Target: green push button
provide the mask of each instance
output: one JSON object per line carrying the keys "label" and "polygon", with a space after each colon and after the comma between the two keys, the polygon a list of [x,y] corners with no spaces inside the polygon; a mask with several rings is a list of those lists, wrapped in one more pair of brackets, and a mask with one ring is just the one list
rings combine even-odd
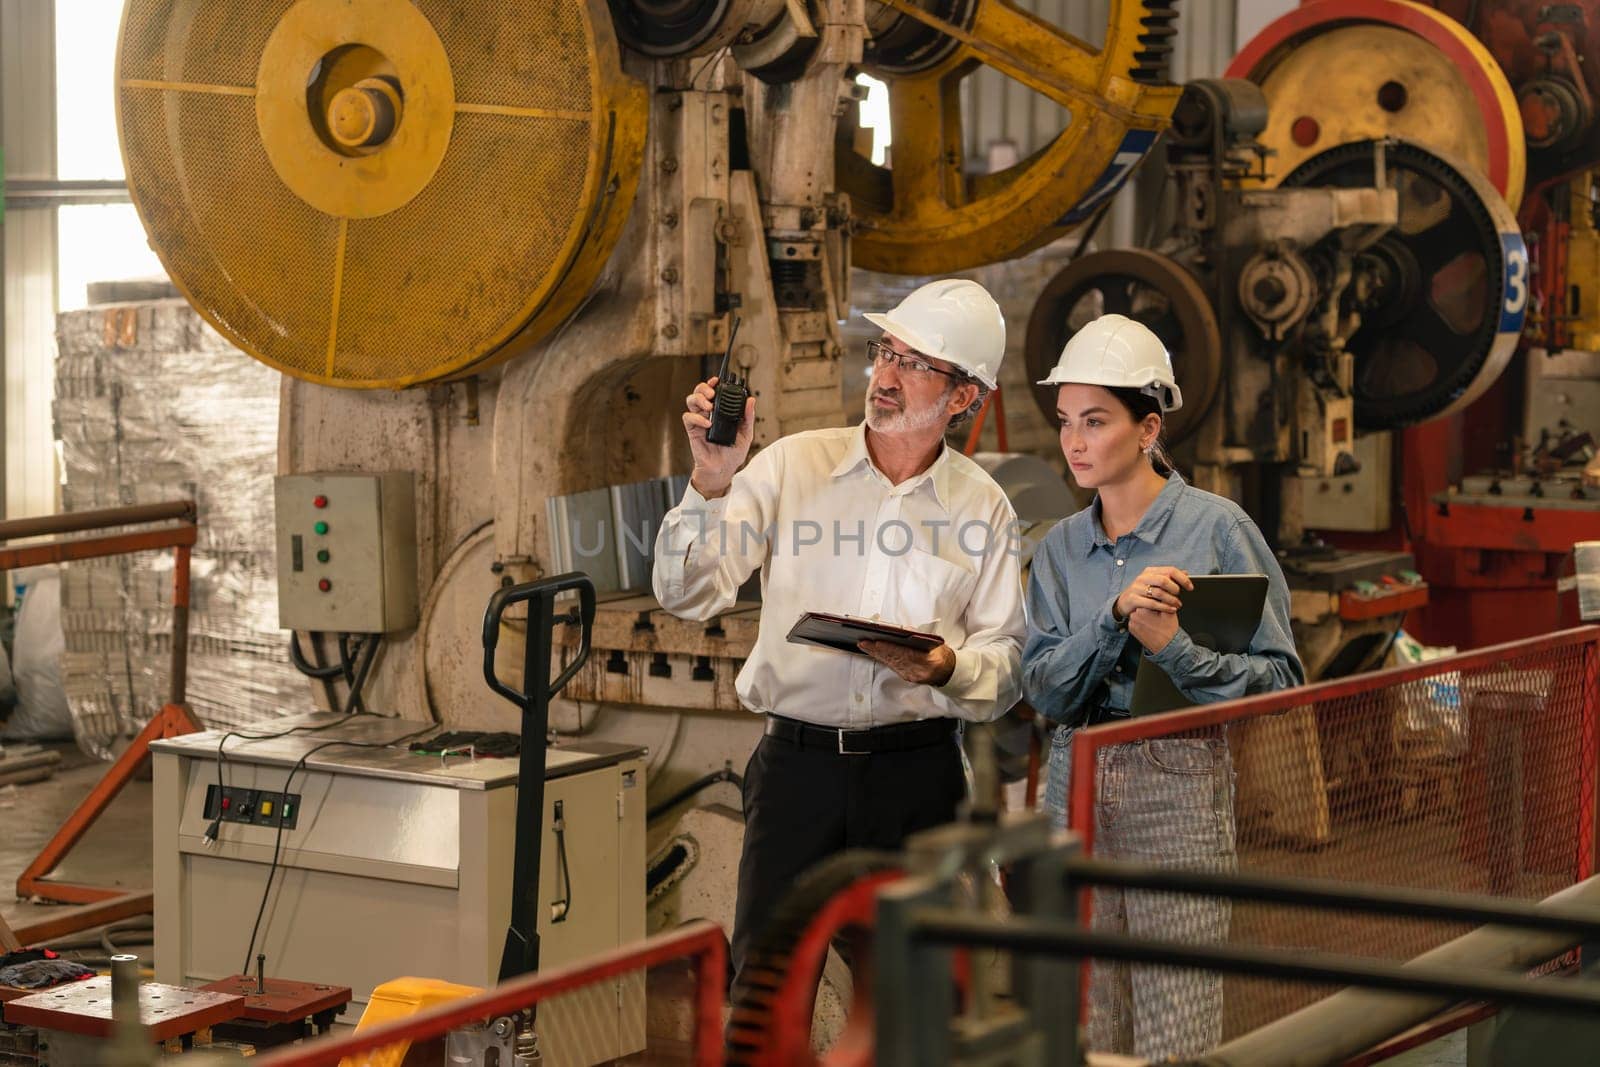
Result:
{"label": "green push button", "polygon": [[317,551],[316,556],[318,562],[323,563],[329,562],[330,554],[328,550],[324,549]]}
{"label": "green push button", "polygon": [[314,524],[314,530],[317,535],[325,535],[328,531],[329,528],[327,522],[319,521]]}

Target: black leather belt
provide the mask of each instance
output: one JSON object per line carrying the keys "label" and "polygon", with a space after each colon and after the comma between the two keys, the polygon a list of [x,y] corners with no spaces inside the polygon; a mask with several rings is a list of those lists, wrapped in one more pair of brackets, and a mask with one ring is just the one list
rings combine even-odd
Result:
{"label": "black leather belt", "polygon": [[1090,708],[1085,720],[1085,726],[1092,726],[1114,721],[1124,720],[1130,717],[1130,712],[1126,709],[1115,709],[1102,706],[1095,706]]}
{"label": "black leather belt", "polygon": [[766,735],[805,748],[825,749],[839,754],[856,755],[908,750],[950,743],[956,738],[957,719],[942,718],[887,725],[868,729],[851,729],[824,727],[768,713],[765,728]]}

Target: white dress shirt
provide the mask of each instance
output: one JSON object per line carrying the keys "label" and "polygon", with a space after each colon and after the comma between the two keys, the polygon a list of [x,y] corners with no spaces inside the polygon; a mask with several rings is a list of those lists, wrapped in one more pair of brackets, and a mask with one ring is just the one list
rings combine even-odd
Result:
{"label": "white dress shirt", "polygon": [[[928,470],[896,486],[870,461],[863,426],[802,432],[780,439],[755,455],[722,497],[708,502],[692,485],[657,533],[653,588],[663,607],[682,618],[708,619],[730,608],[742,583],[760,566],[763,598],[757,642],[735,682],[740,701],[748,708],[827,726],[859,729],[942,716],[985,722],[1001,716],[1020,696],[1020,651],[1026,632],[1021,580],[1020,537],[1012,507],[999,486],[975,462],[945,446]],[[956,654],[954,672],[944,687],[910,683],[867,657],[785,640],[800,614],[808,610],[860,616],[940,635]]]}

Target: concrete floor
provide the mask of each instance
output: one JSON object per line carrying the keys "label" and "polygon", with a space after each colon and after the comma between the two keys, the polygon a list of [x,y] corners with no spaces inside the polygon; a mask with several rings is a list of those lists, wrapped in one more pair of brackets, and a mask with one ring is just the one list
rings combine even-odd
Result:
{"label": "concrete floor", "polygon": [[[63,758],[54,777],[42,782],[0,788],[0,913],[11,926],[23,925],[47,915],[53,906],[15,899],[14,881],[105,773],[109,765],[90,759],[70,743],[48,746],[60,752]],[[53,874],[65,880],[133,889],[151,885],[151,782],[136,779],[127,785]]]}

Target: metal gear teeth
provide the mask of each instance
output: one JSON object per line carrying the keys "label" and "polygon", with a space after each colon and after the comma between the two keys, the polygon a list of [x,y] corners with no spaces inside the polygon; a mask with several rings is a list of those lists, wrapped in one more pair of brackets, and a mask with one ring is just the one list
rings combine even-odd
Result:
{"label": "metal gear teeth", "polygon": [[1140,18],[1141,30],[1137,38],[1140,49],[1134,53],[1134,64],[1130,71],[1131,80],[1145,84],[1171,85],[1171,57],[1177,32],[1175,23],[1177,19],[1176,0],[1146,0],[1146,14]]}

